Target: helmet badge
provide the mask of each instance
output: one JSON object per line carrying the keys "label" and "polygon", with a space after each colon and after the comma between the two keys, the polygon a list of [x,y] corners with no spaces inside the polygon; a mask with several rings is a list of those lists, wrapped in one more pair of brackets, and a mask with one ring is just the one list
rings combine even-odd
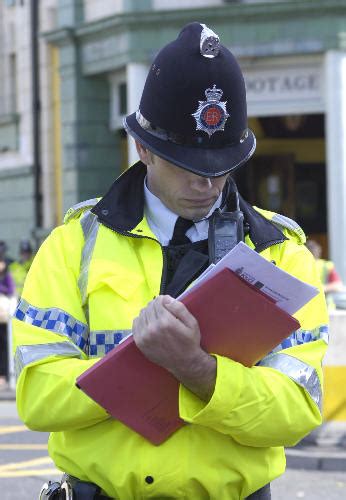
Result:
{"label": "helmet badge", "polygon": [[197,111],[191,115],[196,119],[196,130],[201,130],[205,132],[210,136],[217,131],[223,131],[227,120],[230,115],[228,113],[226,107],[227,101],[220,102],[223,92],[221,89],[217,89],[215,83],[212,88],[205,89],[205,93],[207,100],[205,101],[199,101],[199,105]]}

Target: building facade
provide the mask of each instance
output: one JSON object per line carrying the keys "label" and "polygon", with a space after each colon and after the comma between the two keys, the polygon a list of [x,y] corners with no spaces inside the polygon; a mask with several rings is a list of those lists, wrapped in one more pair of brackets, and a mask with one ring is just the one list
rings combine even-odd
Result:
{"label": "building facade", "polygon": [[[246,79],[250,127],[255,131],[258,141],[255,157],[236,175],[240,190],[253,203],[282,213],[297,220],[308,234],[322,242],[325,256],[332,258],[346,283],[346,261],[344,254],[346,235],[346,174],[345,129],[346,41],[344,30],[346,19],[346,3],[342,0],[239,1],[199,0],[46,0],[39,2],[24,0],[2,0],[0,4],[0,78],[0,219],[1,239],[6,239],[14,253],[19,239],[23,237],[40,238],[62,220],[62,214],[72,205],[84,199],[102,195],[112,180],[137,159],[133,144],[128,142],[122,126],[122,116],[137,109],[146,75],[157,49],[175,37],[185,23],[196,20],[209,25],[239,59]],[[36,62],[39,78],[36,82],[33,73],[35,39],[38,45]],[[36,39],[33,16],[36,4],[37,11]]]}
{"label": "building facade", "polygon": [[[57,222],[52,205],[55,194],[53,138],[52,63],[54,49],[36,35],[40,29],[51,30],[55,26],[56,0],[46,0],[36,4],[39,24],[33,19],[32,2],[25,0],[0,0],[0,239],[6,241],[13,256],[17,256],[18,244],[21,239],[31,239],[33,243],[39,234],[37,228],[52,227]],[[34,135],[39,136],[39,152],[35,144]],[[36,128],[38,114],[40,119],[40,129]],[[40,89],[39,95],[33,91],[34,86]],[[37,64],[37,70],[33,72],[33,63]],[[37,43],[36,54],[33,49]]]}

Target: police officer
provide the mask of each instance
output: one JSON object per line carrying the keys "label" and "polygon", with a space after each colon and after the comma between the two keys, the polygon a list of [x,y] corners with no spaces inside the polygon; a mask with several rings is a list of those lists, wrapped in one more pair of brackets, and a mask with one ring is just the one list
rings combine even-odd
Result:
{"label": "police officer", "polygon": [[[213,261],[240,239],[276,265],[306,282],[319,286],[314,259],[304,246],[305,236],[299,226],[285,217],[253,207],[241,198],[231,177],[233,171],[245,163],[255,151],[255,136],[247,126],[245,86],[240,68],[230,51],[221,44],[218,35],[205,25],[196,22],[186,25],[176,39],[161,50],[151,66],[138,110],[124,120],[126,129],[135,140],[140,161],[118,178],[102,199],[83,202],[68,211],[64,225],[55,229],[43,244],[30,269],[14,319],[15,355],[18,373],[17,402],[19,415],[30,429],[50,431],[49,452],[57,467],[67,474],[63,490],[91,487],[89,495],[77,493],[77,498],[115,498],[121,500],[155,498],[234,500],[239,498],[270,499],[270,482],[285,471],[284,446],[292,446],[321,422],[322,358],[326,347],[327,315],[322,292],[295,315],[302,326],[254,367],[248,368],[228,358],[205,352],[200,345],[200,334],[197,321],[175,297],[185,288]],[[187,424],[157,447],[108,414],[75,386],[76,378],[132,331],[138,347],[148,359],[170,371],[180,383],[179,415]],[[218,247],[218,224],[225,221],[226,233],[225,245]],[[43,487],[42,497],[59,486]]]}

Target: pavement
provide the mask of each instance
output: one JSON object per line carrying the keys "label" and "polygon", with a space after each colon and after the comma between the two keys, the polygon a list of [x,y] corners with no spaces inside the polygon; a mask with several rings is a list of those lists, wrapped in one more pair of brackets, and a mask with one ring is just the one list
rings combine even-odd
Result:
{"label": "pavement", "polygon": [[329,421],[324,423],[301,441],[294,447],[286,449],[287,468],[299,469],[329,471],[346,471],[346,422]]}
{"label": "pavement", "polygon": [[[293,469],[320,470],[321,471],[346,471],[346,422],[329,421],[325,422],[306,437],[295,446],[286,449],[287,467]],[[13,387],[6,386],[0,388],[0,401],[15,401],[15,391]]]}
{"label": "pavement", "polygon": [[0,401],[14,401],[15,399],[15,390],[10,388],[8,385],[2,386],[1,384],[0,387]]}

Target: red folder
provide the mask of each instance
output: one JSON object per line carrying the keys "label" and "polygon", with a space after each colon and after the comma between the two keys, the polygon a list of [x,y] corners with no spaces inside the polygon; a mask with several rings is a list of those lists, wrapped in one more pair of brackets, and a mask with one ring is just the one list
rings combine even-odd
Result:
{"label": "red folder", "polygon": [[[249,367],[255,364],[284,339],[300,327],[299,322],[280,308],[262,292],[241,278],[228,268],[224,268],[181,300],[193,315],[197,318],[201,332],[201,345],[208,352],[226,356]],[[138,349],[131,336],[111,351],[77,378],[77,386],[108,411],[113,416],[155,444],[160,444],[185,423],[179,418],[178,405],[178,397],[179,383],[169,372],[148,360]]]}

